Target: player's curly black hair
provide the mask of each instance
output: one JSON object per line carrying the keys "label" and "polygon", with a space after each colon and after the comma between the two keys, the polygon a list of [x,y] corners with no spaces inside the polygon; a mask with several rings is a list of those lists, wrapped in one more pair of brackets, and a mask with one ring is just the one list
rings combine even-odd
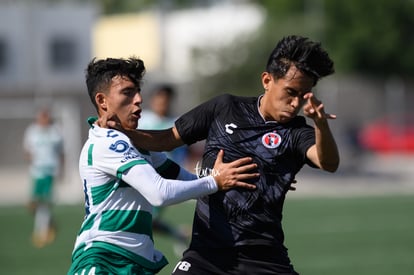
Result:
{"label": "player's curly black hair", "polygon": [[119,58],[110,58],[97,60],[96,58],[92,59],[88,65],[86,71],[86,83],[88,91],[89,96],[94,106],[98,111],[98,107],[95,101],[95,96],[98,91],[104,92],[108,91],[109,86],[113,77],[118,76],[123,76],[127,77],[135,84],[139,87],[141,84],[142,79],[145,73],[145,69],[144,62],[140,59],[135,57],[131,57],[127,59]]}
{"label": "player's curly black hair", "polygon": [[281,40],[278,43],[270,55],[266,67],[266,71],[278,78],[285,76],[291,65],[295,65],[300,70],[314,79],[314,86],[320,78],[334,73],[333,61],[331,60],[326,51],[322,48],[320,43],[311,41],[309,38],[294,35],[285,37]]}

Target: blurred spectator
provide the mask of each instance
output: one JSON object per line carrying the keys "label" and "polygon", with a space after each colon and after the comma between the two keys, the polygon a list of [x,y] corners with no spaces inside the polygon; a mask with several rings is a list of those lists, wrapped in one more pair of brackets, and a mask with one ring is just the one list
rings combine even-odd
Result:
{"label": "blurred spectator", "polygon": [[24,135],[23,147],[26,159],[30,162],[30,175],[32,184],[31,199],[29,206],[30,211],[34,214],[34,223],[32,237],[33,244],[37,247],[42,247],[49,243],[53,242],[56,232],[56,228],[52,217],[51,208],[53,193],[53,186],[63,164],[63,139],[56,125],[53,124],[50,112],[46,107],[39,110],[36,116],[35,122],[28,126]]}
{"label": "blurred spectator", "polygon": [[[153,90],[150,96],[150,100],[149,109],[142,111],[138,129],[144,129],[155,130],[166,129],[174,126],[175,117],[171,116],[171,105],[175,95],[175,90],[171,85],[165,84],[161,84]],[[176,228],[162,219],[163,208],[158,207],[154,207],[153,218],[153,230],[163,234],[167,234],[180,242],[174,249],[175,253],[181,255],[182,251],[188,244],[191,229],[181,228],[183,229]],[[186,144],[167,153],[171,159],[181,166],[185,165],[188,149]]]}
{"label": "blurred spectator", "polygon": [[[155,130],[166,129],[174,126],[174,122],[177,117],[172,116],[171,111],[171,105],[176,93],[174,88],[170,85],[166,84],[161,84],[154,89],[151,94],[150,99],[150,109],[144,109],[141,115],[138,128],[141,129]],[[170,158],[180,165],[184,165],[187,155],[188,150],[187,146],[182,146],[177,148],[171,152],[167,152]]]}

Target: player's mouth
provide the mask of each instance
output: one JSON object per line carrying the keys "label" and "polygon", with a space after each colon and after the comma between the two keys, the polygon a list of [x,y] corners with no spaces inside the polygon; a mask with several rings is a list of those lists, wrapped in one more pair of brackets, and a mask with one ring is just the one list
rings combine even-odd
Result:
{"label": "player's mouth", "polygon": [[295,116],[295,113],[294,112],[286,111],[284,112],[286,116],[287,117],[291,118]]}
{"label": "player's mouth", "polygon": [[141,110],[140,109],[138,110],[131,114],[138,119],[142,118],[141,117],[140,113],[141,115]]}

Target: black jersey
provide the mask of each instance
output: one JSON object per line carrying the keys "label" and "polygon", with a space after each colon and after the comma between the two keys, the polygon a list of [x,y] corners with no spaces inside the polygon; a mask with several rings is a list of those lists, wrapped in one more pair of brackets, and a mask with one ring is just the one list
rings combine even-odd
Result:
{"label": "black jersey", "polygon": [[198,199],[194,219],[191,247],[229,247],[243,245],[268,245],[285,250],[283,245],[284,237],[281,223],[283,204],[291,183],[295,176],[307,161],[306,152],[315,142],[314,128],[306,124],[305,117],[298,116],[288,123],[266,122],[259,112],[258,107],[259,97],[241,97],[229,95],[222,95],[202,104],[180,117],[174,124],[183,140],[187,145],[206,138],[206,145],[203,157],[201,175],[213,167],[219,150],[224,149],[224,162],[229,162],[249,155],[258,166],[260,178],[251,181],[257,186],[256,190],[237,188],[224,192],[220,192]]}

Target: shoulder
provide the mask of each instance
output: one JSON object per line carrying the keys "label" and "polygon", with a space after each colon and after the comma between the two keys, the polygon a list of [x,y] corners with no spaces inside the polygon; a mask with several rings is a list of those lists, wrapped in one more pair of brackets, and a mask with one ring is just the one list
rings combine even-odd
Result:
{"label": "shoulder", "polygon": [[255,105],[257,101],[257,97],[249,97],[239,96],[227,93],[215,97],[206,103],[208,103],[213,104],[219,107],[228,107],[233,106],[248,105],[253,104]]}
{"label": "shoulder", "polygon": [[89,136],[91,141],[94,145],[94,149],[96,152],[107,153],[105,154],[112,153],[122,153],[133,147],[129,139],[126,135],[119,131],[113,129],[101,128],[99,126],[95,126],[90,129],[90,134]]}
{"label": "shoulder", "polygon": [[148,164],[147,159],[133,146],[128,138],[122,133],[118,131],[110,129],[100,128],[94,125],[90,130],[89,137],[82,150],[80,158],[80,167],[86,168],[90,171],[89,169],[97,169],[98,173],[106,173],[114,176],[119,177],[119,174],[136,165],[140,164]]}
{"label": "shoulder", "polygon": [[253,97],[249,97],[239,96],[228,93],[224,93],[224,94],[219,95],[213,98],[214,99],[218,101],[222,101],[241,102],[248,102],[253,99],[256,99]]}
{"label": "shoulder", "polygon": [[313,127],[311,125],[307,124],[306,118],[302,116],[298,116],[288,123],[288,127],[291,131],[292,136],[296,139],[298,140],[307,139],[313,140],[315,136],[315,132]]}

